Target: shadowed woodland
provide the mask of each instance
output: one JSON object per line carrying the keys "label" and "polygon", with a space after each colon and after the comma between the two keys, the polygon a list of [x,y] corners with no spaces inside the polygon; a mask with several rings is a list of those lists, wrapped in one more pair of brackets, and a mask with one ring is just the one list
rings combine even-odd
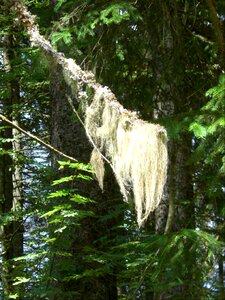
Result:
{"label": "shadowed woodland", "polygon": [[225,299],[225,265],[224,261],[225,211],[224,201],[225,155],[224,140],[225,128],[225,4],[223,0],[188,1],[184,0],[120,0],[116,1],[88,0],[2,0],[0,4],[0,249],[0,299],[103,300]]}

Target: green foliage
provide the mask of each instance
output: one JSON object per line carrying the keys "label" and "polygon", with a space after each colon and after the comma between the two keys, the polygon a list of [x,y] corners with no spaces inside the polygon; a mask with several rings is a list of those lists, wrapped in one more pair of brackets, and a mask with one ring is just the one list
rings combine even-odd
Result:
{"label": "green foliage", "polygon": [[118,24],[125,20],[134,19],[132,20],[136,21],[141,18],[136,8],[130,3],[126,1],[121,2],[112,4],[107,6],[107,7],[100,12],[99,21],[98,19],[93,23],[91,27],[94,28],[96,23],[101,22],[107,25],[114,24],[112,23]]}
{"label": "green foliage", "polygon": [[69,161],[58,161],[59,164],[62,169],[64,166],[68,166],[68,168],[72,169],[76,169],[82,171],[84,171],[90,173],[94,173],[92,166],[90,164],[78,163],[72,163]]}
{"label": "green foliage", "polygon": [[190,125],[190,130],[193,131],[196,137],[205,138],[213,134],[217,134],[221,129],[224,130],[225,126],[225,118],[223,113],[225,108],[225,102],[224,104],[225,94],[225,75],[221,75],[219,79],[218,85],[210,89],[206,93],[206,97],[208,97],[211,99],[201,109],[202,113],[197,119],[197,120]]}
{"label": "green foliage", "polygon": [[[166,126],[171,141],[177,145],[185,144],[186,133],[193,134],[192,143],[185,156],[182,168],[191,169],[191,178],[195,195],[187,199],[181,195],[175,201],[176,209],[196,221],[192,228],[181,229],[187,225],[175,221],[175,230],[168,235],[154,233],[154,216],[143,230],[138,228],[130,205],[118,203],[116,197],[106,203],[94,201],[88,193],[89,186],[93,184],[92,176],[94,172],[89,164],[60,161],[57,177],[50,164],[47,152],[33,142],[21,137],[23,151],[19,154],[8,147],[14,139],[3,134],[10,128],[3,123],[0,132],[0,159],[9,157],[21,167],[23,178],[22,188],[24,200],[23,211],[2,213],[3,196],[0,202],[0,226],[7,226],[22,219],[24,224],[24,255],[10,260],[15,270],[13,281],[16,292],[9,295],[9,299],[46,299],[84,299],[90,286],[99,287],[98,282],[104,282],[108,285],[115,281],[119,299],[136,299],[141,300],[165,298],[182,299],[222,299],[218,267],[221,256],[225,233],[224,224],[224,182],[225,162],[224,147],[225,75],[220,75],[217,85],[213,86],[218,77],[216,67],[218,54],[214,42],[214,36],[206,2],[199,2],[197,6],[187,1],[85,1],[60,0],[56,1],[27,0],[31,10],[37,14],[41,32],[46,34],[55,46],[68,57],[74,57],[85,68],[94,69],[98,81],[110,87],[125,106],[134,110],[145,119],[162,123]],[[0,59],[0,109],[17,119],[21,126],[48,141],[51,127],[48,65],[38,50],[29,48],[26,34],[19,30],[13,37],[19,44],[13,50],[17,52],[17,57],[13,62],[14,69],[6,73]],[[13,106],[13,114],[8,101],[11,94],[9,83],[13,80],[19,81],[21,103]],[[5,36],[12,30],[12,19],[0,12],[1,34]],[[217,1],[218,16],[225,13],[223,1]],[[84,184],[86,194],[81,194],[77,187],[76,182]],[[179,168],[174,166],[173,182],[179,177]],[[178,180],[175,185],[176,192],[180,184]],[[185,199],[185,205],[180,205],[181,199]],[[160,115],[154,120],[156,110]],[[194,210],[184,210],[192,205]],[[71,141],[72,148],[77,146]]]}
{"label": "green foliage", "polygon": [[[76,176],[66,176],[54,181],[51,189],[57,188],[59,190],[50,192],[49,187],[42,186],[41,191],[44,187],[44,192],[41,198],[40,194],[41,203],[36,203],[32,210],[28,207],[24,212],[24,217],[28,219],[31,224],[34,223],[28,230],[30,236],[26,239],[25,246],[25,255],[13,259],[14,263],[18,264],[25,269],[24,276],[15,276],[13,286],[25,289],[28,299],[35,299],[44,295],[50,297],[61,292],[56,289],[47,288],[48,283],[52,281],[59,280],[51,272],[51,266],[56,258],[59,260],[60,268],[67,268],[68,264],[73,267],[72,259],[72,255],[69,250],[72,239],[68,240],[75,228],[79,228],[81,221],[89,217],[94,218],[95,216],[94,212],[88,209],[88,204],[93,203],[93,200],[89,199],[74,192],[74,188],[65,188],[64,186],[77,180],[90,180],[90,176],[79,176],[79,172],[94,173],[88,164],[64,162],[59,161],[59,166],[65,171],[71,170],[76,173]],[[18,213],[14,215],[1,216],[1,225],[10,223],[14,217],[19,218]],[[19,294],[11,295],[17,299]]]}
{"label": "green foliage", "polygon": [[135,21],[141,19],[140,15],[139,15],[137,10],[130,2],[126,1],[120,1],[117,3],[113,3],[101,8],[101,10],[91,10],[87,15],[85,19],[85,23],[80,27],[78,35],[78,40],[84,39],[87,35],[91,35],[92,36],[95,34],[94,29],[98,26],[106,25],[119,24],[123,22],[131,19]]}
{"label": "green foliage", "polygon": [[202,138],[196,151],[203,153],[207,153],[207,156],[203,156],[206,164],[212,166],[216,165],[219,176],[225,176],[225,157],[224,140],[223,136],[225,131],[225,119],[224,115],[225,107],[225,75],[221,75],[219,79],[218,85],[212,88],[207,91],[206,96],[211,98],[206,105],[202,106],[201,113],[196,119],[190,126],[190,130],[194,132],[196,138]]}
{"label": "green foliage", "polygon": [[207,134],[207,129],[203,126],[197,122],[193,122],[190,126],[191,127],[189,127],[192,132],[193,130],[194,135],[198,138],[205,138]]}
{"label": "green foliage", "polygon": [[72,38],[71,33],[66,29],[60,32],[56,32],[52,34],[52,44],[55,45],[56,45],[58,41],[63,40],[63,41],[65,44],[69,44],[71,42]]}
{"label": "green foliage", "polygon": [[[192,294],[193,298],[202,295],[206,296],[210,291],[206,289],[202,291],[202,285],[206,282],[210,280],[212,285],[217,284],[211,280],[211,276],[214,266],[215,253],[221,249],[222,245],[215,236],[203,231],[193,230],[186,229],[166,236],[153,234],[147,235],[145,233],[137,232],[135,234],[124,237],[116,237],[111,248],[106,251],[96,251],[93,247],[84,249],[85,253],[85,260],[90,264],[94,262],[98,265],[97,269],[88,269],[80,274],[74,274],[64,280],[76,280],[80,279],[85,280],[105,275],[116,266],[117,270],[117,281],[118,286],[122,291],[125,286],[127,291],[120,295],[120,299],[136,299],[141,292],[144,284],[146,294],[154,292],[158,293],[163,292],[170,292],[174,287],[178,288],[183,285],[186,281],[194,279],[187,294]],[[204,263],[204,268],[201,267]],[[132,282],[130,279],[132,275]]]}

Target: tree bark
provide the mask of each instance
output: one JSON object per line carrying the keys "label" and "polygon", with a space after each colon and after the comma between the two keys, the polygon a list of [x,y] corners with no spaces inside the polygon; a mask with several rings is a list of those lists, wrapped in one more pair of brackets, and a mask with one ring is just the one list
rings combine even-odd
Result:
{"label": "tree bark", "polygon": [[[151,54],[153,62],[154,74],[156,74],[155,85],[156,86],[154,99],[155,107],[155,118],[163,117],[172,119],[176,115],[184,111],[183,104],[179,99],[186,99],[180,84],[183,80],[184,72],[176,70],[177,60],[182,61],[181,55],[182,47],[182,26],[178,16],[177,5],[174,1],[153,1],[152,5],[157,5],[157,8],[152,7],[152,11],[155,11],[162,16],[160,21],[157,26],[157,30],[153,31],[149,26],[149,33],[155,44],[161,45],[157,50],[153,49]],[[175,231],[178,231],[184,228],[193,228],[194,223],[193,198],[192,171],[187,163],[190,156],[192,147],[191,142],[191,136],[182,133],[175,137],[171,136],[168,143],[168,163],[167,182],[164,188],[164,194],[161,202],[155,213],[155,231],[159,234],[169,234]],[[166,299],[172,297],[180,297],[181,294],[188,290],[188,286],[191,278],[187,278],[182,286],[170,288],[164,292],[155,292],[155,299]],[[163,275],[162,281],[166,280]],[[150,20],[148,25],[151,26]],[[161,37],[163,31],[163,39]],[[151,20],[151,15],[148,19]]]}
{"label": "tree bark", "polygon": [[[216,8],[216,1],[212,0],[207,0],[207,2],[210,14],[213,27],[215,36],[216,44],[218,49],[219,57],[219,61],[222,68],[223,70],[225,67],[225,46],[224,31],[222,25],[222,21],[218,15]],[[222,20],[222,15],[221,18]]]}
{"label": "tree bark", "polygon": [[[52,97],[51,110],[51,144],[56,148],[67,155],[79,158],[79,161],[89,163],[92,146],[85,133],[84,127],[76,117],[70,106],[65,103],[65,97],[72,97],[74,107],[78,110],[79,102],[74,97],[71,91],[66,85],[61,76],[62,72],[60,65],[56,67],[51,73],[51,93]],[[99,224],[98,219],[112,209],[115,204],[121,201],[117,185],[113,177],[112,170],[110,170],[105,181],[105,192],[102,192],[98,185],[97,180],[92,183],[88,182],[73,182],[74,186],[78,189],[78,193],[84,196],[95,200],[97,204],[91,206],[91,210],[95,212],[97,219],[87,218],[81,222],[81,227],[74,227],[71,236],[71,246],[67,250],[73,255],[73,264],[80,266],[80,272],[84,272],[88,266],[85,262],[85,258],[83,252],[84,247],[95,247],[95,242],[103,235],[105,230],[109,230],[110,226],[116,225],[117,220],[113,220],[111,224],[103,224],[106,228],[98,228]],[[70,299],[99,300],[117,300],[116,274],[112,268],[109,274],[105,274],[97,278],[88,280],[84,278],[81,280],[72,280],[67,283],[60,284],[60,274],[57,286],[61,285],[61,290],[65,292],[78,292],[79,296],[74,296]],[[56,176],[63,176],[63,172],[58,170],[57,160],[59,159],[59,156],[52,154],[52,163]],[[55,264],[52,271],[54,275],[60,271],[56,269],[64,262],[61,256]],[[88,268],[96,269],[98,266],[91,263]]]}
{"label": "tree bark", "polygon": [[[0,179],[1,186],[0,191],[0,211],[6,218],[12,215],[15,220],[6,222],[1,228],[2,256],[3,272],[2,270],[3,293],[3,297],[11,295],[17,291],[20,300],[19,289],[13,285],[16,276],[22,276],[17,271],[15,267],[16,263],[13,262],[12,259],[23,255],[23,231],[22,208],[22,181],[19,161],[17,159],[20,153],[20,144],[18,131],[7,126],[5,122],[1,124],[6,127],[2,131],[3,144],[2,145],[3,152],[0,157],[1,178]],[[13,65],[14,65],[16,57],[16,52],[14,48],[13,33],[4,37],[4,51],[3,55],[4,59],[4,71],[12,76],[10,77],[12,78],[6,88],[10,96],[4,100],[2,104],[4,113],[12,119],[14,115],[14,121],[17,122],[16,118],[18,117],[17,113],[14,109],[19,103],[20,99],[19,90],[18,78],[15,78]],[[12,153],[14,153],[14,158],[12,158]]]}

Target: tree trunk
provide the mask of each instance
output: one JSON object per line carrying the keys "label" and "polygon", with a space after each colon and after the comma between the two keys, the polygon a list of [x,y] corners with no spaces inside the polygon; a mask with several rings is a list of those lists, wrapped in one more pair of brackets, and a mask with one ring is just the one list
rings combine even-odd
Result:
{"label": "tree trunk", "polygon": [[[153,179],[151,183],[143,184],[138,195],[140,201],[135,203],[138,207],[139,217],[139,225],[143,224],[152,210],[149,208],[157,206],[161,197],[161,191],[163,187],[167,162],[166,139],[165,129],[156,124],[150,124],[139,119],[135,113],[124,109],[110,90],[97,83],[92,73],[83,71],[73,60],[67,59],[61,54],[56,52],[49,43],[40,34],[34,20],[21,3],[17,1],[15,5],[20,21],[25,25],[32,43],[41,48],[49,61],[51,67],[52,103],[52,145],[69,155],[75,157],[84,162],[88,162],[90,155],[90,146],[80,122],[80,118],[76,118],[68,106],[67,100],[76,108],[76,116],[78,111],[90,116],[88,120],[94,122],[91,128],[86,124],[86,132],[93,145],[101,134],[102,140],[96,145],[102,150],[108,150],[107,157],[117,167],[116,161],[117,155],[112,159],[112,153],[108,149],[117,150],[116,154],[121,154],[118,149],[122,152],[124,169],[119,169],[120,173],[116,175],[121,188],[125,190],[125,185],[121,179],[121,174],[133,172],[139,166],[138,170],[140,177],[136,180],[128,178],[131,182],[126,182],[127,186],[131,183],[139,183],[139,179],[143,181],[151,175]],[[84,280],[73,280],[60,286],[62,291],[72,290],[80,293],[77,299],[117,299],[115,274],[112,270],[102,276],[92,277],[90,281]],[[81,221],[81,227],[73,229],[72,236],[75,238],[70,241],[71,252],[74,258],[74,262],[79,262],[82,273],[86,268],[82,250],[85,245],[93,245],[93,241],[97,240],[108,227],[112,227],[112,224],[99,229],[100,222],[97,227],[92,218]],[[132,128],[138,129],[139,125],[153,135],[147,139],[155,141],[148,147],[145,134],[140,146],[135,149],[141,150],[147,148],[150,152],[152,146],[154,149],[150,166],[154,166],[153,171],[145,167],[146,163],[145,155],[132,157],[129,161],[130,165],[135,162],[135,168],[127,169],[127,158],[125,153],[121,151],[122,141],[118,142],[118,137],[125,136],[129,146],[135,146],[135,142],[129,143],[131,137],[137,137],[137,132],[132,136]],[[109,174],[104,186],[107,192],[102,193],[98,187],[90,184],[80,183],[77,187],[81,194],[99,202],[93,209],[97,216],[102,216],[104,212],[113,208],[116,189]],[[114,120],[112,124],[107,123],[107,132],[100,132],[103,125],[103,111],[105,112],[104,119],[108,116]],[[58,277],[59,283],[61,278],[60,271],[60,263],[58,259],[53,269]],[[155,197],[156,201],[152,205],[148,205],[146,212],[144,205],[150,203],[145,198]],[[56,166],[57,157],[52,156],[53,166]],[[115,124],[116,129],[111,133],[111,127]],[[148,192],[148,187],[153,188],[152,194]],[[157,177],[155,171],[160,172],[162,176]],[[160,152],[157,152],[157,145],[161,146]],[[142,158],[142,165],[138,162]],[[126,191],[122,191],[124,195],[127,195]],[[94,113],[97,108],[97,114],[90,114]],[[133,149],[129,148],[131,154]],[[145,171],[143,175],[142,166]],[[106,138],[110,141],[105,142]],[[156,160],[159,164],[155,165]],[[121,123],[119,128],[119,119]],[[98,134],[94,133],[98,130]],[[88,110],[93,103],[92,107]]]}
{"label": "tree trunk", "polygon": [[[23,274],[19,273],[18,265],[16,268],[16,263],[12,261],[12,259],[23,255],[23,222],[21,214],[22,212],[21,175],[19,163],[17,159],[20,153],[20,145],[18,131],[9,127],[6,123],[3,122],[2,136],[3,142],[1,146],[3,150],[0,157],[1,176],[0,181],[1,188],[0,189],[0,211],[2,215],[9,219],[1,227],[2,259],[3,269],[1,274],[3,286],[3,297],[7,295],[8,296],[17,292],[19,297],[19,289],[13,285],[16,276],[20,276]],[[2,104],[3,110],[10,119],[14,118],[14,122],[17,113],[14,109],[19,103],[20,98],[19,91],[18,77],[13,74],[16,56],[16,51],[14,48],[14,36],[12,34],[4,37],[4,47],[5,49],[3,54],[4,60],[4,71],[12,77],[6,88],[10,96],[4,100]],[[10,217],[11,214],[13,221],[9,221]],[[13,152],[15,156],[11,156]]]}
{"label": "tree trunk", "polygon": [[[155,11],[162,16],[157,28],[154,32],[149,27],[149,33],[156,44],[160,44],[159,48],[152,52],[154,62],[158,62],[153,67],[156,75],[155,84],[155,94],[154,98],[155,108],[155,118],[163,117],[172,119],[176,115],[184,111],[183,104],[181,99],[185,99],[181,82],[183,82],[184,71],[175,69],[177,65],[177,60],[183,60],[180,56],[182,52],[182,38],[180,40],[182,27],[177,12],[177,4],[173,1],[153,1],[152,5],[158,5],[155,9],[152,6],[152,11]],[[190,156],[192,147],[191,138],[188,134],[180,134],[179,137],[170,136],[168,144],[168,164],[167,181],[161,203],[155,212],[155,231],[159,234],[168,234],[174,231],[178,231],[184,228],[193,228],[194,224],[192,171],[188,165],[188,160]],[[165,292],[155,292],[155,299],[166,299],[170,297],[179,297],[186,292],[191,281],[188,277],[182,286],[170,288]],[[186,245],[187,250],[191,245]],[[163,276],[162,281],[167,281]],[[191,270],[193,266],[188,266]],[[161,35],[163,32],[163,40]]]}
{"label": "tree trunk", "polygon": [[[61,76],[62,71],[57,68],[52,70],[51,83],[52,106],[51,117],[51,143],[53,146],[69,156],[76,157],[80,162],[89,163],[91,151],[91,145],[86,135],[83,125],[76,117],[70,106],[66,103],[66,97],[71,97],[77,110],[79,104],[67,87]],[[75,267],[76,263],[80,268],[80,272],[84,272],[88,266],[85,262],[85,258],[83,252],[83,247],[96,247],[94,243],[97,240],[103,235],[105,230],[116,224],[117,220],[113,220],[111,224],[103,224],[107,228],[98,228],[100,224],[98,219],[112,209],[116,203],[121,201],[121,196],[119,196],[118,188],[113,177],[112,170],[110,170],[105,181],[105,192],[102,192],[98,185],[97,181],[91,182],[75,182],[74,184],[78,190],[79,194],[92,199],[96,201],[96,205],[92,205],[91,210],[95,212],[97,219],[87,218],[81,222],[81,227],[74,227],[71,237],[71,242],[70,249],[66,250],[73,254],[73,263]],[[117,300],[116,275],[112,269],[109,274],[105,274],[94,279],[71,280],[71,281],[60,286],[64,292],[78,292],[79,296],[74,296],[70,299],[99,300]],[[58,171],[57,156],[53,155],[52,158],[53,167],[57,176],[63,176],[63,171]],[[60,264],[64,263],[62,256],[53,268],[53,274],[59,273]],[[90,265],[94,269],[99,266]]]}

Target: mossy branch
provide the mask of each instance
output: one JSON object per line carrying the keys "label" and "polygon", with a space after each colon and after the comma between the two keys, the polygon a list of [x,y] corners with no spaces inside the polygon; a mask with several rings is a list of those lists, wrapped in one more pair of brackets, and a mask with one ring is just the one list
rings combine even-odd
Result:
{"label": "mossy branch", "polygon": [[[73,98],[78,100],[81,104],[84,120],[83,124],[85,128],[87,136],[94,147],[94,154],[91,161],[95,169],[101,187],[103,187],[104,165],[103,158],[110,163],[112,167],[124,198],[126,202],[131,195],[134,199],[138,223],[140,227],[147,219],[150,213],[159,205],[166,179],[167,167],[167,134],[165,129],[161,126],[157,124],[151,124],[139,119],[136,113],[125,109],[117,100],[115,96],[110,89],[97,83],[94,74],[88,71],[83,71],[77,63],[72,59],[67,59],[62,53],[58,53],[52,46],[39,32],[38,26],[35,22],[35,17],[31,15],[21,0],[12,1],[12,8],[18,16],[19,22],[24,25],[33,46],[38,47],[42,50],[49,62],[49,66],[56,66],[61,70],[63,83],[67,85],[71,92]],[[68,103],[74,111],[73,104],[70,97],[67,97]]]}

